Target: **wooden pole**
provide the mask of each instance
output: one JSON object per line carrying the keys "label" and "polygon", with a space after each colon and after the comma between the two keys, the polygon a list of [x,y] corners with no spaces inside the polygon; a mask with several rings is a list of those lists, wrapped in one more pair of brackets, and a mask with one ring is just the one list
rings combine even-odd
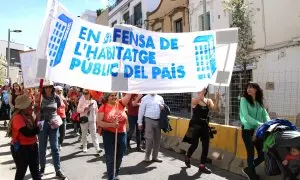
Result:
{"label": "wooden pole", "polygon": [[39,117],[36,117],[36,121],[41,120],[39,119],[41,114],[40,115],[41,101],[42,93],[43,89],[44,79],[40,79],[39,92],[39,94],[37,104],[37,111],[39,115]]}
{"label": "wooden pole", "polygon": [[117,142],[118,128],[116,128],[115,135],[115,140],[114,155],[114,177],[116,177],[116,160],[117,156],[116,158],[117,154]]}

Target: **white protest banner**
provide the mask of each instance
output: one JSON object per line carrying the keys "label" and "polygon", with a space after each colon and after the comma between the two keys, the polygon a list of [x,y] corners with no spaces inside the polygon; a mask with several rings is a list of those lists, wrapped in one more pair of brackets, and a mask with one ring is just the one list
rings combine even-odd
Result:
{"label": "white protest banner", "polygon": [[229,86],[236,54],[238,29],[233,29],[183,33],[161,33],[144,30],[128,25],[118,25],[112,28],[91,23],[76,17],[68,12],[59,2],[51,6],[54,8],[47,14],[52,17],[51,25],[45,24],[43,34],[48,34],[48,38],[41,38],[39,44],[43,44],[47,43],[47,48],[38,48],[39,59],[45,59],[45,61],[39,61],[39,67],[45,66],[46,71],[45,75],[40,77],[52,80],[58,82],[104,92],[119,91],[135,93],[164,93],[187,92],[195,92],[200,90],[210,84],[215,84],[223,86]]}
{"label": "white protest banner", "polygon": [[22,70],[23,79],[24,87],[27,88],[39,87],[40,79],[38,78],[36,78],[36,72],[37,68],[35,67],[34,66],[34,62],[33,62],[36,56],[36,52],[35,50],[33,51],[29,51],[20,53],[21,68]]}

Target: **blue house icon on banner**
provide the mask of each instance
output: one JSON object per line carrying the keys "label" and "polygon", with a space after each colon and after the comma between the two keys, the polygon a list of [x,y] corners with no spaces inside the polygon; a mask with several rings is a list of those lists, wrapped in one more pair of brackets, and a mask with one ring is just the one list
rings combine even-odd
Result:
{"label": "blue house icon on banner", "polygon": [[53,67],[54,67],[60,63],[66,44],[73,22],[73,20],[65,15],[66,14],[60,14],[57,19],[54,23],[55,23],[55,26],[50,34],[50,38],[48,44],[48,53],[50,60],[50,66]]}
{"label": "blue house icon on banner", "polygon": [[212,35],[202,35],[204,36],[199,36],[194,39],[195,55],[196,64],[197,72],[198,79],[202,80],[204,79],[211,78],[215,72],[217,68],[216,66],[215,49],[215,45],[214,36]]}

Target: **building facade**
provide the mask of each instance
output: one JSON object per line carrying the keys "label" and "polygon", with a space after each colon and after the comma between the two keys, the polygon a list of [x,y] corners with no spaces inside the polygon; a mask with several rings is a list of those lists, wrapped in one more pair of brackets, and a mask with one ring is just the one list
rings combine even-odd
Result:
{"label": "building facade", "polygon": [[177,1],[169,0],[161,0],[161,1],[158,7],[153,11],[148,13],[147,22],[147,29],[154,31],[161,32],[188,32],[190,31],[189,18],[189,1],[187,0],[175,0]]}
{"label": "building facade", "polygon": [[[10,76],[11,82],[20,82],[22,78],[21,77],[21,71],[20,52],[21,52],[30,50],[31,49],[23,44],[22,44],[11,42],[10,45],[10,58],[11,56],[10,65]],[[3,40],[0,40],[0,83],[1,85],[6,77],[7,79],[7,61],[6,57],[8,48],[8,42]]]}
{"label": "building facade", "polygon": [[141,0],[116,0],[115,4],[112,6],[108,8],[108,23],[110,27],[112,27],[116,24],[130,24],[141,28],[145,28],[145,23],[147,8],[146,3]]}
{"label": "building facade", "polygon": [[101,10],[101,13],[97,14],[96,23],[97,24],[107,26],[109,25],[108,16],[108,9],[104,9],[106,10]]}
{"label": "building facade", "polygon": [[86,10],[80,17],[83,19],[93,23],[96,23],[97,16],[96,11],[88,10]]}
{"label": "building facade", "polygon": [[[276,0],[268,1],[263,0],[259,1],[253,1],[249,6],[253,39],[254,43],[248,57],[255,59],[255,63],[248,65],[245,73],[240,66],[236,66],[233,74],[230,91],[230,105],[231,119],[239,119],[238,111],[239,99],[243,92],[241,82],[245,80],[250,80],[258,82],[264,91],[266,106],[271,113],[281,117],[286,117],[294,121],[296,116],[300,111],[300,22],[300,1],[287,0],[287,1]],[[210,29],[230,28],[231,20],[230,14],[225,11],[222,0],[207,0],[206,9],[206,13]],[[189,8],[190,10],[190,27],[191,31],[199,31],[203,30],[203,0],[190,0]]]}

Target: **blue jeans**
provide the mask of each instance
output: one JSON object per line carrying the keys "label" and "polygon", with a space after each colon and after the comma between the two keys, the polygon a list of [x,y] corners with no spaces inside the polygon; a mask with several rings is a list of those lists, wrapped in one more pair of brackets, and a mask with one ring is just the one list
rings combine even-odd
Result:
{"label": "blue jeans", "polygon": [[127,140],[128,145],[130,141],[134,132],[135,129],[136,131],[136,139],[137,147],[140,147],[141,137],[141,133],[138,128],[137,119],[138,121],[138,116],[134,116],[128,115],[129,127],[128,135]]}
{"label": "blue jeans", "polygon": [[[108,180],[115,180],[114,169],[114,155],[115,137],[115,133],[111,133],[113,132],[103,130],[103,139],[105,154],[107,170],[107,174]],[[118,133],[117,136],[117,147],[116,166],[116,176],[118,176],[120,171],[120,167],[121,165],[122,159],[126,151],[126,133]]]}
{"label": "blue jeans", "polygon": [[43,126],[43,130],[39,132],[39,154],[40,164],[41,168],[45,168],[46,160],[46,153],[48,138],[49,136],[49,140],[52,154],[52,158],[54,166],[56,173],[59,169],[60,171],[60,157],[58,147],[58,132],[59,132],[58,128],[54,129],[51,129],[51,128],[47,122],[45,122]]}

